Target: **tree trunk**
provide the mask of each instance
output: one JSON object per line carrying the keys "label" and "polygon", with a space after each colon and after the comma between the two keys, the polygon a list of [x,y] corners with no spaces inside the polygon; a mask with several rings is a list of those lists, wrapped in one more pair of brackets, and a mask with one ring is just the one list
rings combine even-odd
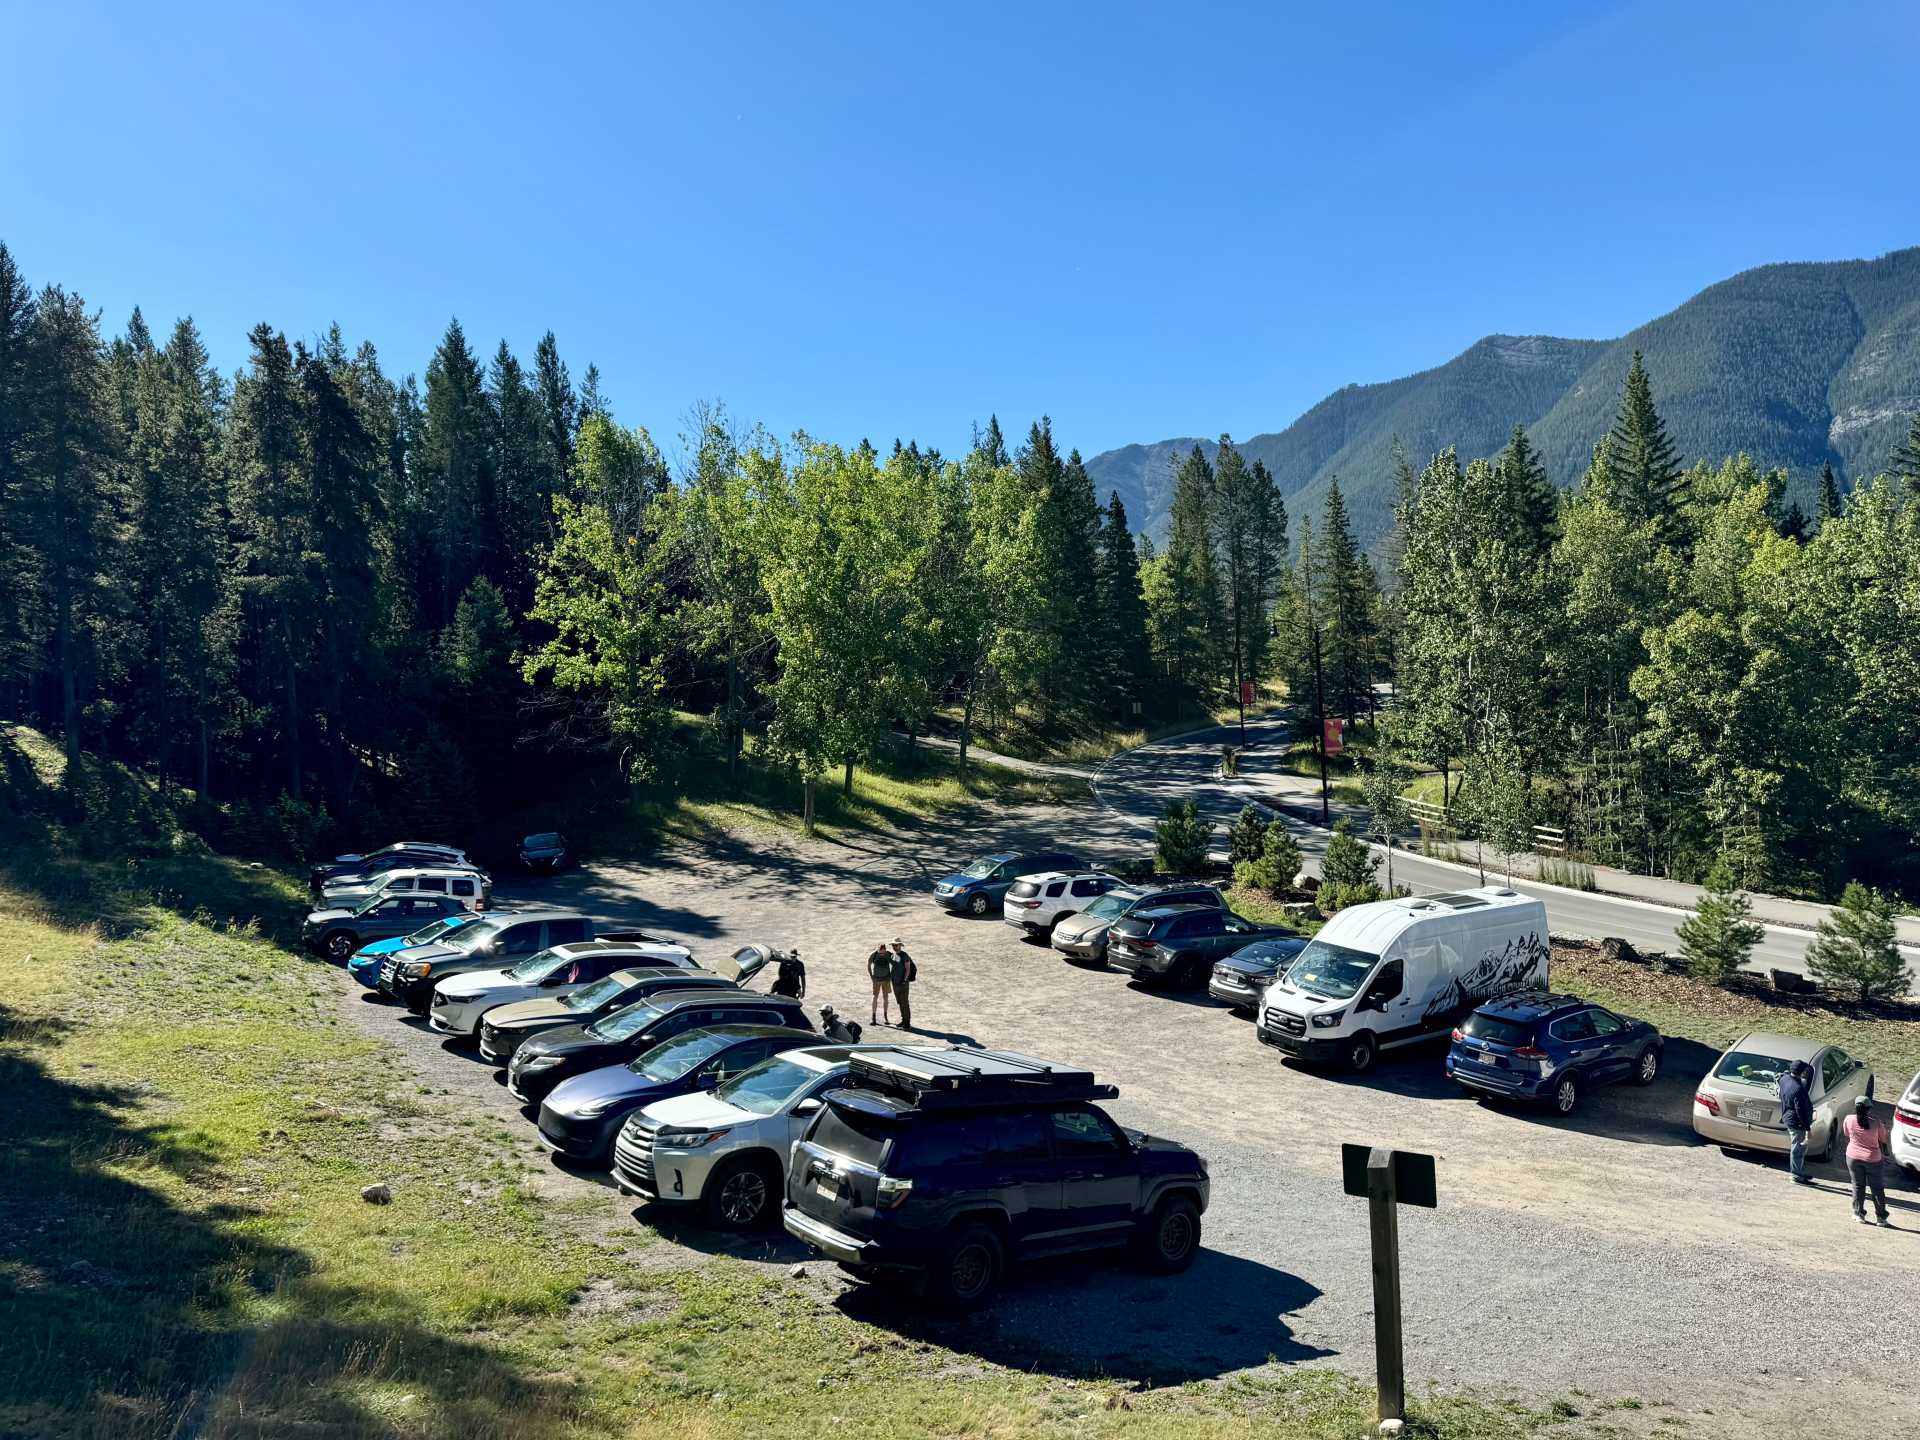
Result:
{"label": "tree trunk", "polygon": [[853,788],[854,760],[849,758],[844,761],[843,794],[848,797],[852,796]]}
{"label": "tree trunk", "polygon": [[1439,767],[1442,775],[1443,785],[1442,808],[1443,814],[1449,809],[1450,800],[1448,788],[1449,780],[1449,768],[1448,759],[1443,755]]}
{"label": "tree trunk", "polygon": [[1385,873],[1387,896],[1392,897],[1395,892],[1393,873],[1394,838],[1392,833],[1389,829],[1385,835],[1384,845],[1385,851]]}
{"label": "tree trunk", "polygon": [[728,715],[727,726],[728,763],[729,782],[737,786],[741,743],[741,729],[739,721],[738,672],[737,655],[734,647],[730,642],[727,657],[726,671]]}
{"label": "tree trunk", "polygon": [[974,702],[974,685],[969,679],[963,703],[962,723],[959,740],[958,761],[959,770],[964,773],[967,766]]}
{"label": "tree trunk", "polygon": [[72,600],[68,587],[62,583],[57,624],[57,635],[60,658],[60,676],[63,724],[63,742],[66,761],[70,771],[78,764],[79,732],[76,665],[73,654],[72,621]]}
{"label": "tree trunk", "polygon": [[286,668],[286,720],[288,751],[288,776],[287,793],[296,800],[300,798],[302,786],[301,746],[298,689],[298,665],[292,641],[290,619],[283,618],[281,627]]}
{"label": "tree trunk", "polygon": [[209,726],[204,716],[198,720],[196,743],[196,793],[201,802],[209,801],[209,781],[210,747]]}
{"label": "tree trunk", "polygon": [[815,834],[815,778],[811,773],[803,778],[803,831],[808,837]]}

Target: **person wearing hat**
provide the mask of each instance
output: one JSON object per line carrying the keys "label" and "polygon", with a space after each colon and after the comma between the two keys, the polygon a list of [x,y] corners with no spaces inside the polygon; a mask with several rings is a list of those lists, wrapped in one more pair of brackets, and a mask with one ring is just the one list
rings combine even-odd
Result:
{"label": "person wearing hat", "polygon": [[1854,1112],[1843,1121],[1842,1128],[1846,1143],[1845,1158],[1852,1182],[1853,1212],[1862,1223],[1869,1223],[1865,1209],[1866,1192],[1871,1189],[1880,1227],[1891,1227],[1883,1180],[1884,1160],[1890,1137],[1885,1123],[1874,1118],[1871,1099],[1863,1095],[1855,1103]]}
{"label": "person wearing hat", "polygon": [[888,1013],[894,975],[894,959],[891,949],[882,943],[870,953],[867,962],[872,988],[870,1024],[892,1023]]}
{"label": "person wearing hat", "polygon": [[892,958],[891,982],[893,995],[899,1010],[901,1028],[911,1029],[910,987],[917,978],[917,967],[911,957],[905,950],[901,940],[895,936],[889,947]]}
{"label": "person wearing hat", "polygon": [[1781,1123],[1787,1128],[1790,1143],[1789,1154],[1790,1175],[1793,1182],[1804,1185],[1811,1183],[1806,1170],[1805,1158],[1813,1116],[1810,1094],[1811,1067],[1806,1061],[1795,1061],[1787,1072],[1781,1075],[1777,1083],[1780,1106]]}

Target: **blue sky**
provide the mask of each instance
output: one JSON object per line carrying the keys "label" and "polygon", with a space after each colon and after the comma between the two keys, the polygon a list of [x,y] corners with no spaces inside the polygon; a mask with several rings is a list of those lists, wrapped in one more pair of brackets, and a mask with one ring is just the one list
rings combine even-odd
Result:
{"label": "blue sky", "polygon": [[1614,336],[1739,269],[1775,260],[1867,257],[1920,241],[1912,146],[1920,128],[1920,9],[1908,3],[1513,5],[1011,5],[353,6],[155,6],[0,3],[9,56],[0,96],[0,234],[30,279],[78,288],[117,329],[136,302],[156,329],[191,312],[226,369],[259,319],[308,337],[332,322],[376,343],[390,370],[420,372],[451,315],[488,354],[503,335],[524,358],[551,327],[576,376],[597,361],[617,416],[671,445],[693,401],[719,398],[742,420],[839,439],[915,437],[954,452],[991,410],[1013,431],[1046,411],[1063,441],[1091,453],[1133,440],[1279,429],[1331,389],[1437,365],[1486,332]]}

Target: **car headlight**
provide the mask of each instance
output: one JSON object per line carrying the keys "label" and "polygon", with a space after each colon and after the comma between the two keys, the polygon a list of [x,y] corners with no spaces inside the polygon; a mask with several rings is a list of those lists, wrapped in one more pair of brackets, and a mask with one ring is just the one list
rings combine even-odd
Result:
{"label": "car headlight", "polygon": [[694,1149],[703,1147],[723,1137],[729,1132],[725,1129],[717,1130],[690,1130],[666,1128],[655,1133],[654,1142],[657,1146],[678,1149]]}
{"label": "car headlight", "polygon": [[432,968],[431,962],[411,962],[400,968],[401,977],[409,979],[422,979],[430,975]]}
{"label": "car headlight", "polygon": [[561,1063],[560,1057],[549,1055],[530,1057],[520,1061],[516,1067],[520,1073],[543,1071],[555,1067]]}
{"label": "car headlight", "polygon": [[1316,1014],[1311,1017],[1311,1025],[1317,1028],[1335,1028],[1344,1020],[1346,1012],[1343,1010],[1334,1012]]}
{"label": "car headlight", "polygon": [[625,1102],[625,1097],[613,1096],[595,1100],[584,1104],[572,1107],[566,1112],[576,1117],[586,1119],[599,1118],[615,1107]]}

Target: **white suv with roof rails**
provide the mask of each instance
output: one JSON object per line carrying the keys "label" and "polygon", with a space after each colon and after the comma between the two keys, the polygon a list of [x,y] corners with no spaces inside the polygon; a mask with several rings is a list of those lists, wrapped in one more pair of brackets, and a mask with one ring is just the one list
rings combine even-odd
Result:
{"label": "white suv with roof rails", "polygon": [[1006,894],[1003,904],[1003,922],[1031,936],[1049,936],[1060,921],[1080,911],[1094,900],[1124,884],[1118,877],[1099,871],[1054,872],[1024,876],[1015,881]]}
{"label": "white suv with roof rails", "polygon": [[352,904],[375,895],[406,894],[429,894],[452,895],[470,910],[485,910],[491,895],[491,877],[477,867],[464,865],[397,869],[363,880],[323,886],[322,905]]}

